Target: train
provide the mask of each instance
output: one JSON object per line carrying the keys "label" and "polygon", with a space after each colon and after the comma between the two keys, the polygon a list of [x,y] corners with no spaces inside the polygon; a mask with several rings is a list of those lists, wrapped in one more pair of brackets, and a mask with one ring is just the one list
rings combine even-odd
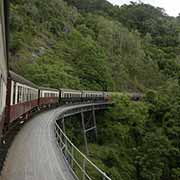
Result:
{"label": "train", "polygon": [[16,72],[9,71],[9,74],[7,82],[7,88],[6,93],[7,91],[6,100],[6,107],[5,116],[4,129],[7,130],[10,125],[15,121],[28,119],[33,113],[41,110],[58,106],[58,105],[85,102],[95,102],[106,101],[107,99],[107,93],[102,91],[95,91],[64,89],[57,89],[46,87],[40,87],[31,82],[23,77],[15,73]]}

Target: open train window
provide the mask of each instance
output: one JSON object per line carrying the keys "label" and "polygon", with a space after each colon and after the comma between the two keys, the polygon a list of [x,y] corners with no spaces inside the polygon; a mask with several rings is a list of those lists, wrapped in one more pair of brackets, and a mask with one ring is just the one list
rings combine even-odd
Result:
{"label": "open train window", "polygon": [[29,101],[29,88],[27,89],[26,100]]}
{"label": "open train window", "polygon": [[30,102],[32,99],[32,90],[30,90]]}
{"label": "open train window", "polygon": [[17,100],[17,103],[20,103],[22,100],[22,87],[20,86],[18,86]]}
{"label": "open train window", "polygon": [[15,104],[16,94],[16,82],[14,82],[13,87],[13,104]]}
{"label": "open train window", "polygon": [[22,87],[22,101],[20,102],[24,102],[25,98],[25,89],[26,88]]}

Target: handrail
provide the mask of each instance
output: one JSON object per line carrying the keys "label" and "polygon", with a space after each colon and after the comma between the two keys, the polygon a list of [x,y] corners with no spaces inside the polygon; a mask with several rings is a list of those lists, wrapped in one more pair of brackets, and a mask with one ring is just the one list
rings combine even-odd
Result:
{"label": "handrail", "polygon": [[[59,148],[63,153],[66,161],[67,162],[69,167],[76,179],[80,180],[80,179],[84,180],[88,179],[89,180],[94,180],[92,176],[88,174],[87,169],[88,168],[93,168],[95,171],[98,178],[102,180],[110,180],[112,179],[108,177],[105,172],[104,172],[99,168],[80,151],[71,141],[67,136],[63,130],[62,130],[57,121],[61,119],[57,119],[54,124],[54,128],[57,144]],[[82,165],[79,161],[82,160]],[[81,173],[79,174],[78,168],[79,169]],[[75,157],[78,156],[78,158]],[[61,118],[63,118],[62,116]],[[90,166],[87,166],[88,165]]]}

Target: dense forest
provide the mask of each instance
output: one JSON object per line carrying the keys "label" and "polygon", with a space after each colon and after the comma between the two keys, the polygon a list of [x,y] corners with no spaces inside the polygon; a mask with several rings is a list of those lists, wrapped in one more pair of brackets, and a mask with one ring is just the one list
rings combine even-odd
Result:
{"label": "dense forest", "polygon": [[180,67],[179,63],[180,43],[180,17],[174,18],[167,15],[163,9],[153,7],[152,5],[134,3],[120,7],[113,6],[104,0],[67,0],[67,2],[60,0],[45,0],[41,1],[33,0],[29,1],[23,0],[13,0],[10,6],[10,38],[11,68],[36,83],[44,86],[74,88],[80,89],[84,88],[91,89],[115,91],[144,91],[148,89],[156,89],[170,80],[178,80]]}
{"label": "dense forest", "polygon": [[[50,87],[59,88],[67,88],[101,90],[110,91],[133,92],[141,92],[145,95],[141,102],[132,102],[125,96],[114,97],[114,107],[110,108],[107,113],[101,115],[98,119],[98,138],[97,143],[90,144],[91,155],[91,159],[107,172],[112,179],[121,180],[176,180],[180,179],[180,14],[177,18],[167,15],[164,9],[152,6],[148,4],[131,2],[131,5],[114,6],[105,0],[28,0],[10,0],[10,65],[11,69],[37,84]],[[79,143],[80,148],[83,144]]]}
{"label": "dense forest", "polygon": [[[89,158],[99,167],[106,172],[108,176],[115,180],[180,180],[180,124],[179,120],[180,116],[180,94],[175,84],[174,86],[168,87],[168,90],[160,90],[159,92],[149,91],[141,102],[134,102],[130,101],[128,96],[123,95],[114,97],[114,106],[104,113],[97,113],[97,126],[98,136],[97,140],[93,139],[94,136],[95,138],[94,131],[88,139],[88,148],[90,152]],[[84,143],[83,134],[81,131],[81,118],[77,116],[77,119],[66,119],[66,132],[75,144],[86,154]],[[102,180],[98,178],[95,171],[91,170],[92,180]],[[171,96],[173,92],[174,97]]]}

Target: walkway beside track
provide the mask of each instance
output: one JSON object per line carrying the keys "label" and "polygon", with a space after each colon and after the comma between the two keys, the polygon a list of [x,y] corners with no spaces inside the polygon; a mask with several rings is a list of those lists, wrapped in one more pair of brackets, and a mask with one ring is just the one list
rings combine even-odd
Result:
{"label": "walkway beside track", "polygon": [[74,179],[69,170],[65,162],[63,155],[59,151],[55,142],[55,138],[53,129],[54,125],[54,119],[59,115],[65,111],[69,110],[75,107],[80,107],[87,106],[87,104],[82,104],[80,105],[61,106],[55,109],[40,113],[26,123],[15,138],[9,150],[2,174],[2,180],[74,180]]}

